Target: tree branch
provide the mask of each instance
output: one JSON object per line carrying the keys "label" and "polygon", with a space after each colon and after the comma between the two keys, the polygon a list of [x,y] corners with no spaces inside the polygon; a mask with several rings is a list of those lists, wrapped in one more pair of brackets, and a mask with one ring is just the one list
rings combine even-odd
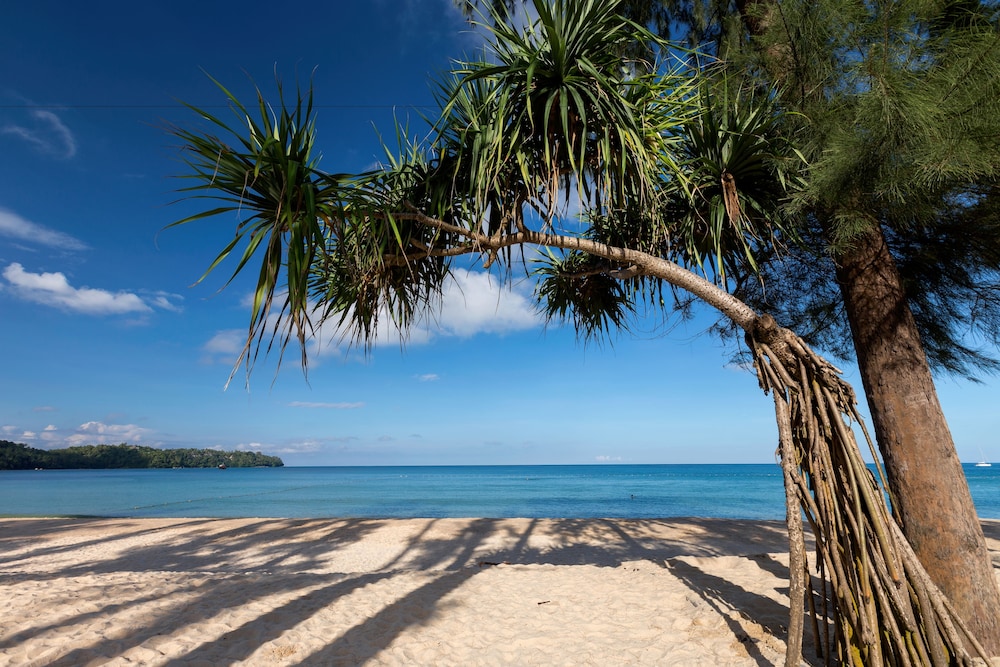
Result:
{"label": "tree branch", "polygon": [[751,331],[758,316],[752,309],[718,286],[673,262],[636,250],[613,246],[584,238],[539,232],[527,229],[501,236],[488,236],[470,229],[429,216],[407,202],[408,212],[394,214],[397,218],[408,219],[423,225],[465,237],[484,249],[496,251],[506,247],[525,244],[579,251],[631,267],[636,273],[659,278],[691,293],[705,301],[746,331]]}

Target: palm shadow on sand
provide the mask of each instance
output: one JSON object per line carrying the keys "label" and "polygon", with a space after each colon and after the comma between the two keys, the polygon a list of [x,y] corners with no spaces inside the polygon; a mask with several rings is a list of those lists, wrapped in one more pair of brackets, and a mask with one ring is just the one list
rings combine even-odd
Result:
{"label": "palm shadow on sand", "polygon": [[[698,566],[699,559],[725,555],[751,557],[763,570],[786,582],[785,567],[767,555],[788,551],[783,522],[746,522],[706,519],[660,520],[528,520],[519,523],[501,519],[415,520],[418,527],[368,571],[331,568],[359,542],[392,525],[380,519],[343,520],[251,520],[247,521],[179,520],[169,525],[182,527],[183,539],[156,541],[121,551],[111,558],[74,559],[74,551],[156,530],[110,520],[9,521],[0,523],[0,585],[17,580],[49,580],[92,575],[174,572],[183,579],[176,587],[178,601],[123,635],[99,639],[86,646],[75,646],[45,665],[79,665],[95,655],[115,656],[178,631],[177,620],[187,609],[197,609],[199,619],[209,619],[233,609],[258,604],[262,611],[220,637],[192,645],[180,660],[222,663],[243,661],[258,647],[309,620],[314,614],[351,593],[414,571],[426,573],[420,585],[355,624],[308,655],[294,656],[304,664],[335,664],[350,659],[359,664],[377,656],[409,628],[425,623],[439,613],[446,597],[488,567],[500,564],[619,567],[628,562],[648,561],[673,576],[725,617],[735,640],[742,643],[750,659],[760,665],[770,665],[737,617],[763,628],[782,643],[786,640],[787,605],[747,590]],[[127,599],[109,597],[95,610],[60,617],[8,635],[0,634],[0,651],[70,624],[86,624],[108,615],[128,615],[151,598],[148,593]],[[36,565],[60,554],[75,564],[57,571],[45,571]],[[286,604],[264,602],[273,595],[297,592]],[[253,553],[252,568],[246,568],[248,553]]]}

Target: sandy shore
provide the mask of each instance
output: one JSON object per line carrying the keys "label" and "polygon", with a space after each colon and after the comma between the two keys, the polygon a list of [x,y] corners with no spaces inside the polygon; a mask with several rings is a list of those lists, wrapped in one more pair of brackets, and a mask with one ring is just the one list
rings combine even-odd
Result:
{"label": "sandy shore", "polygon": [[[634,665],[772,665],[783,660],[787,617],[787,549],[782,522],[712,520],[556,520],[420,519],[416,520],[0,519],[0,665]],[[991,548],[1000,567],[1000,522],[986,522]]]}

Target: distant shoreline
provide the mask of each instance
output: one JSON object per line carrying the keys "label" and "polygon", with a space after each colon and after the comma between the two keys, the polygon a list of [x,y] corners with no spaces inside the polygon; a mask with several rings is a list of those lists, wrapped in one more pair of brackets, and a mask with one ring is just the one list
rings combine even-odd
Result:
{"label": "distant shoreline", "polygon": [[251,451],[227,451],[212,449],[161,449],[124,443],[117,445],[91,445],[47,450],[34,448],[22,443],[0,440],[0,470],[85,470],[202,468],[283,467],[284,463],[280,458]]}

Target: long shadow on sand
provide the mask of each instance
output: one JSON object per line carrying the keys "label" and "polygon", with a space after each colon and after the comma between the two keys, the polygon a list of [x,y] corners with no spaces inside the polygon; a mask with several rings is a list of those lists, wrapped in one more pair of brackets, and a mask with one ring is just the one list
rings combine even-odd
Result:
{"label": "long shadow on sand", "polygon": [[[381,519],[350,520],[256,520],[233,522],[206,520],[177,521],[162,529],[146,529],[142,522],[76,520],[53,523],[27,521],[0,522],[0,547],[22,546],[20,555],[0,558],[0,585],[17,580],[46,580],[104,574],[173,572],[192,581],[176,586],[165,606],[162,598],[155,616],[145,615],[141,627],[132,626],[126,636],[104,637],[87,646],[77,646],[46,664],[75,666],[96,655],[115,656],[177,630],[177,616],[194,607],[203,620],[260,602],[262,613],[220,635],[197,640],[180,660],[227,664],[247,659],[254,649],[309,620],[316,612],[362,588],[388,580],[402,572],[425,572],[427,581],[359,622],[308,656],[295,656],[306,664],[336,664],[350,656],[359,663],[376,656],[409,627],[425,623],[435,615],[442,600],[491,563],[615,566],[644,559],[667,569],[716,609],[730,608],[784,640],[787,606],[745,590],[675,558],[684,556],[751,555],[786,551],[787,543],[782,522],[734,522],[708,519],[662,520],[537,520],[518,523],[500,519],[427,520],[367,571],[331,570],[331,562],[353,545],[392,524]],[[138,594],[134,599],[109,598],[97,609],[58,617],[11,635],[0,634],[0,648],[8,648],[68,625],[86,624],[104,615],[134,615],[152,596]],[[164,539],[118,552],[113,557],[69,558],[74,552],[115,540],[126,540],[163,529]],[[751,659],[761,665],[771,664],[747,638],[739,623],[727,616],[735,638],[742,641]],[[56,572],[41,570],[37,563],[62,555],[74,563]],[[440,521],[460,522],[459,530],[437,531]],[[290,600],[283,605],[262,602],[280,593]],[[781,566],[771,561],[764,566],[777,574]],[[24,545],[41,536],[41,542],[25,550]],[[20,572],[34,561],[36,568]],[[688,531],[677,536],[678,525]]]}

